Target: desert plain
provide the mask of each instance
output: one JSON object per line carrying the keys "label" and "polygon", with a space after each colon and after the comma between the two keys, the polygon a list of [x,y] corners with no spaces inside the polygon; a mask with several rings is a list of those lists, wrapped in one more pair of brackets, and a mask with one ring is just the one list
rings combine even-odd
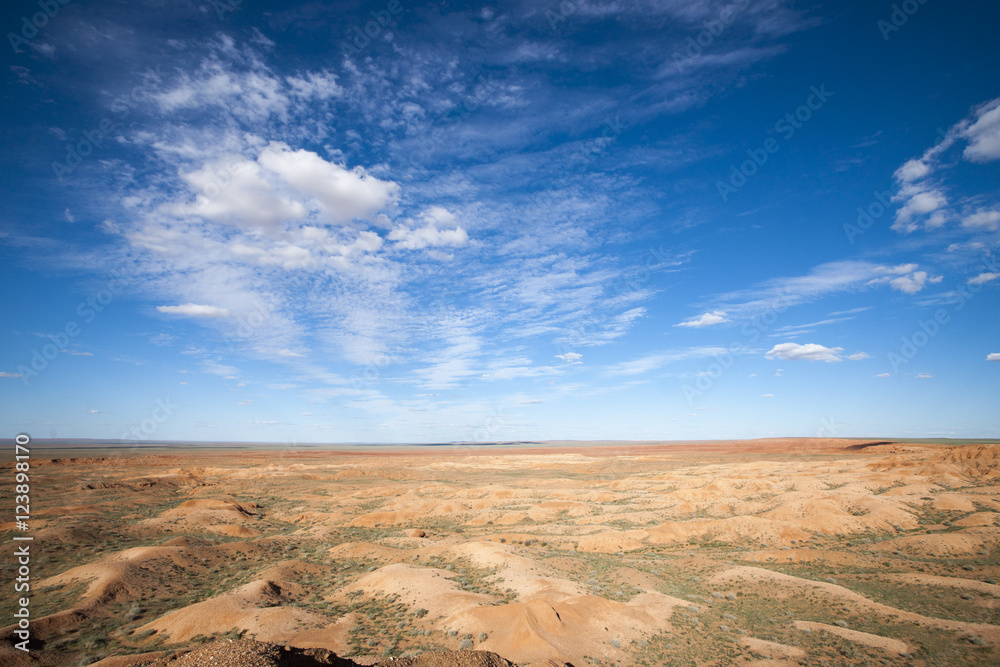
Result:
{"label": "desert plain", "polygon": [[[168,665],[209,644],[254,639],[288,649],[325,649],[361,665],[457,650],[489,651],[519,665],[650,667],[654,665],[1000,665],[1000,445],[823,439],[777,439],[723,443],[481,446],[435,447],[377,451],[293,450],[112,450],[32,453],[32,652],[15,651],[10,612],[0,633],[0,665]],[[1,560],[5,581],[13,582],[17,565],[10,553]],[[14,524],[2,523],[5,544],[13,544]],[[0,491],[5,507],[13,507],[12,487]]]}

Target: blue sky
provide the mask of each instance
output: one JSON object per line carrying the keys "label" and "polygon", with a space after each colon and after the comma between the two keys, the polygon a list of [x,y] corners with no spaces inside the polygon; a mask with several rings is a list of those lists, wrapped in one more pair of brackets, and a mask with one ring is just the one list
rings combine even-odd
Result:
{"label": "blue sky", "polygon": [[994,51],[1000,7],[983,2],[593,1],[479,3],[387,1],[326,3],[77,1],[51,4],[17,1],[4,5],[3,208],[0,218],[3,342],[0,352],[0,428],[40,437],[337,442],[422,442],[546,439],[694,439],[802,436],[997,437],[1000,425],[1000,267],[1000,96]]}

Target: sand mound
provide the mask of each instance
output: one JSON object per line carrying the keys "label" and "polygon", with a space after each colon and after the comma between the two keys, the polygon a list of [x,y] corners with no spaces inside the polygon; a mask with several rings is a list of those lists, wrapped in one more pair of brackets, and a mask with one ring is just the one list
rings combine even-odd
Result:
{"label": "sand mound", "polygon": [[1000,585],[962,578],[938,576],[912,573],[914,574],[883,574],[879,575],[881,579],[897,581],[920,585],[929,585],[956,588],[966,590],[971,590],[990,595],[1000,599]]}
{"label": "sand mound", "polygon": [[490,637],[480,645],[485,649],[497,652],[518,663],[558,660],[585,665],[585,655],[616,661],[624,657],[631,642],[669,628],[668,620],[675,606],[687,606],[688,602],[657,593],[647,593],[635,597],[627,604],[589,595],[557,600],[539,598],[497,606],[477,607],[444,620],[444,628],[463,633],[487,632]]}
{"label": "sand mound", "polygon": [[905,507],[899,499],[889,499],[858,494],[833,494],[825,498],[815,498],[808,496],[793,497],[783,502],[775,508],[761,515],[766,518],[779,521],[799,529],[823,532],[829,534],[850,534],[872,530],[892,530],[897,524],[906,529],[915,529],[920,525],[910,509]]}
{"label": "sand mound", "polygon": [[406,550],[365,542],[346,542],[328,549],[328,553],[336,559],[347,559],[366,560],[392,563],[408,558],[409,554]]}
{"label": "sand mound", "polygon": [[785,659],[793,659],[798,660],[806,657],[806,651],[798,647],[783,644],[752,637],[741,637],[737,643],[756,653],[763,655],[767,655]]}
{"label": "sand mound", "polygon": [[156,584],[171,565],[187,566],[190,562],[191,555],[185,547],[137,547],[112,554],[95,562],[76,567],[41,581],[40,587],[68,585],[76,581],[91,581],[80,603],[92,605],[136,599],[142,596]]}
{"label": "sand mound", "polygon": [[210,512],[233,513],[248,517],[257,515],[255,510],[260,506],[256,503],[242,503],[234,500],[216,499],[194,499],[181,503],[176,509],[166,511],[162,516],[166,517],[185,516],[202,512]]}
{"label": "sand mound", "polygon": [[981,527],[986,526],[990,527],[997,526],[1000,521],[1000,513],[992,512],[978,512],[958,520],[954,521],[955,525],[966,527]]}
{"label": "sand mound", "polygon": [[248,583],[229,592],[169,613],[138,628],[137,633],[152,629],[161,637],[165,637],[171,642],[185,642],[198,635],[209,635],[237,630],[244,630],[264,641],[290,641],[305,628],[322,626],[328,623],[325,616],[300,608],[280,606],[302,595],[302,588],[295,583],[262,579]]}
{"label": "sand mound", "polygon": [[913,649],[904,642],[900,640],[832,625],[805,621],[795,621],[794,626],[799,629],[813,631],[822,631],[833,634],[852,642],[864,645],[890,653],[899,655],[911,653]]}
{"label": "sand mound", "polygon": [[873,547],[878,550],[891,552],[897,550],[913,555],[947,557],[970,556],[985,548],[988,548],[1000,541],[1000,535],[992,534],[978,534],[967,531],[905,536],[881,542]]}
{"label": "sand mound", "polygon": [[434,615],[448,616],[481,605],[488,605],[494,602],[494,598],[488,595],[463,591],[459,585],[451,579],[455,573],[444,570],[401,564],[395,564],[384,567],[363,576],[352,584],[338,592],[337,597],[358,591],[368,595],[395,596],[415,609],[422,608],[426,609]]}
{"label": "sand mound", "polygon": [[226,536],[246,538],[259,536],[261,533],[257,530],[246,526],[234,525],[213,525],[206,528],[214,533]]}
{"label": "sand mound", "polygon": [[972,623],[934,618],[911,612],[875,602],[864,596],[839,585],[801,578],[760,568],[738,566],[718,573],[711,578],[712,582],[718,584],[739,581],[760,585],[757,590],[761,593],[770,594],[777,593],[776,588],[806,588],[826,595],[833,600],[852,603],[860,610],[878,613],[904,621],[930,627],[965,633],[976,636],[994,646],[1000,645],[1000,626],[983,623]]}
{"label": "sand mound", "polygon": [[634,551],[646,548],[641,540],[648,536],[648,531],[629,531],[614,533],[602,533],[582,536],[575,540],[578,544],[578,549],[582,551],[588,551],[608,553]]}
{"label": "sand mound", "polygon": [[650,528],[647,541],[654,544],[678,542],[685,542],[692,538],[702,540],[744,544],[749,540],[756,542],[787,544],[792,540],[803,540],[809,538],[811,534],[802,529],[790,526],[781,521],[752,516],[743,516],[714,520],[696,520],[666,523]]}

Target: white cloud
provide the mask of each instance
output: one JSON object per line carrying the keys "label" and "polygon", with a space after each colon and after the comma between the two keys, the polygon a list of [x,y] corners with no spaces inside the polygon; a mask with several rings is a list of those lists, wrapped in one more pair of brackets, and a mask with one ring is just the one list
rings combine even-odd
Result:
{"label": "white cloud", "polygon": [[[432,206],[420,216],[426,221],[425,226],[416,228],[401,225],[393,229],[386,238],[396,242],[398,247],[405,249],[414,250],[429,247],[463,247],[469,244],[469,238],[467,232],[456,223],[454,215],[442,207]],[[439,229],[438,225],[455,226],[448,229]]]}
{"label": "white cloud", "polygon": [[890,227],[894,230],[906,233],[914,231],[920,227],[912,220],[916,217],[924,216],[944,208],[948,205],[947,197],[938,190],[933,188],[923,189],[919,186],[905,187],[894,197],[894,201],[903,201],[907,202],[897,212],[895,222]]}
{"label": "white cloud", "polygon": [[943,276],[930,277],[926,271],[918,271],[908,276],[903,276],[894,278],[889,281],[892,288],[907,294],[913,294],[922,290],[926,284],[935,284],[939,283],[943,280]]}
{"label": "white cloud", "polygon": [[674,325],[676,327],[685,327],[698,328],[728,322],[725,311],[716,310]]}
{"label": "white cloud", "polygon": [[246,405],[250,405],[254,402],[251,400],[242,400],[237,403],[237,405],[242,406]]}
{"label": "white cloud", "polygon": [[321,204],[328,218],[334,222],[346,222],[356,218],[369,219],[395,201],[400,188],[395,182],[383,181],[370,175],[360,166],[348,171],[344,166],[328,162],[315,153],[304,149],[292,150],[286,143],[272,142],[258,157],[259,164],[279,176],[284,182],[314,198]]}
{"label": "white cloud", "polygon": [[871,280],[868,284],[887,284],[892,288],[907,294],[914,294],[922,290],[926,285],[939,283],[943,280],[943,276],[930,276],[926,271],[916,270],[919,265],[912,263],[890,267],[878,267],[875,272],[890,275]]}
{"label": "white cloud", "polygon": [[[263,231],[273,236],[281,230],[287,222],[304,218],[307,213],[306,207],[301,203],[280,192],[268,179],[258,163],[241,157],[227,159],[223,158],[207,164],[196,170],[181,175],[195,194],[196,200],[193,204],[167,205],[164,210],[172,214],[197,216],[252,231]],[[219,174],[227,174],[223,179]]]}
{"label": "white cloud", "polygon": [[919,180],[927,176],[930,172],[930,168],[924,160],[915,159],[911,159],[900,167],[894,174],[899,181],[908,182]]}
{"label": "white cloud", "polygon": [[986,360],[992,362],[1000,362],[1000,353],[991,353],[987,356]]}
{"label": "white cloud", "polygon": [[624,362],[608,367],[603,373],[608,376],[636,375],[655,370],[667,364],[696,358],[716,356],[726,354],[728,350],[722,347],[699,347],[685,350],[652,353],[631,361]]}
{"label": "white cloud", "polygon": [[583,355],[579,353],[572,352],[568,352],[564,354],[555,355],[555,357],[561,359],[567,363],[571,364],[578,363],[583,363],[579,361]]}
{"label": "white cloud", "polygon": [[769,393],[764,393],[766,394],[762,394],[762,398],[773,398],[774,396],[773,394]]}
{"label": "white cloud", "polygon": [[996,231],[1000,226],[1000,211],[992,210],[981,210],[964,218],[962,222],[963,227],[977,230]]}
{"label": "white cloud", "polygon": [[[899,189],[893,200],[901,204],[891,229],[908,234],[921,228],[935,229],[958,217],[950,207],[948,199],[936,177],[942,166],[942,159],[947,150],[963,140],[967,143],[961,157],[971,162],[982,163],[1000,159],[1000,97],[984,103],[974,110],[971,115],[952,126],[937,144],[928,149],[920,158],[911,159],[898,168],[894,175]],[[980,212],[967,217],[962,222],[966,228],[996,230],[1000,217],[994,218],[990,212]]]}
{"label": "white cloud", "polygon": [[992,272],[984,272],[968,280],[967,283],[971,285],[982,285],[997,279],[1000,278],[1000,273]]}
{"label": "white cloud", "polygon": [[226,318],[231,315],[227,309],[209,305],[188,303],[175,306],[157,306],[156,309],[161,313],[203,318]]}
{"label": "white cloud", "polygon": [[22,377],[22,374],[4,372],[0,372],[0,378],[18,378]]}
{"label": "white cloud", "polygon": [[982,105],[976,111],[976,120],[968,125],[961,134],[969,142],[963,154],[965,158],[973,162],[986,162],[1000,159],[1000,97]]}
{"label": "white cloud", "polygon": [[851,354],[846,358],[853,361],[858,361],[867,359],[871,358],[870,355],[864,352],[857,352],[859,353]]}
{"label": "white cloud", "polygon": [[930,374],[924,373],[918,373],[915,378],[922,379],[930,379],[934,377]]}
{"label": "white cloud", "polygon": [[891,377],[891,374],[889,373],[880,373],[875,376],[879,378],[884,378]]}
{"label": "white cloud", "polygon": [[765,356],[770,359],[815,361],[834,362],[841,361],[842,347],[830,348],[821,345],[812,343],[803,345],[792,343],[783,343],[774,346]]}
{"label": "white cloud", "polygon": [[341,96],[344,91],[337,83],[335,74],[327,72],[309,72],[302,76],[292,76],[286,78],[286,83],[290,86],[292,95],[305,100],[314,99],[322,100]]}
{"label": "white cloud", "polygon": [[771,279],[751,288],[720,295],[717,299],[724,311],[734,317],[747,318],[759,317],[769,313],[781,313],[794,306],[819,299],[833,293],[856,290],[871,282],[878,274],[880,266],[860,261],[841,261],[818,265],[804,275]]}

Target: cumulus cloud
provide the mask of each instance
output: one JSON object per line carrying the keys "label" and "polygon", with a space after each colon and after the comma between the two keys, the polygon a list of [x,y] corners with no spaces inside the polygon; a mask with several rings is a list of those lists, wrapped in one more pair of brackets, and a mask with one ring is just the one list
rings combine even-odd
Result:
{"label": "cumulus cloud", "polygon": [[775,346],[766,354],[766,358],[795,361],[814,361],[835,362],[842,361],[843,347],[828,348],[822,345],[812,343],[802,345],[794,343],[782,343]]}
{"label": "cumulus cloud", "polygon": [[682,327],[699,328],[727,322],[731,321],[726,318],[726,312],[720,310],[716,310],[674,325],[676,327]]}
{"label": "cumulus cloud", "polygon": [[[952,219],[958,219],[938,177],[944,154],[957,143],[966,142],[961,158],[971,162],[984,163],[1000,159],[1000,97],[979,106],[966,118],[958,122],[945,133],[939,142],[927,150],[921,157],[909,160],[897,169],[893,176],[899,189],[892,200],[900,204],[892,229],[902,233],[911,233],[921,228],[932,229],[942,226]],[[964,218],[962,223],[965,228],[996,230],[1000,221],[1000,211],[980,211]]]}
{"label": "cumulus cloud", "polygon": [[555,357],[561,359],[567,363],[573,364],[574,363],[583,363],[579,361],[583,355],[579,353],[572,352],[568,352],[564,354],[555,355]]}
{"label": "cumulus cloud", "polygon": [[1000,273],[992,272],[984,272],[968,280],[967,283],[971,285],[982,285],[997,279],[1000,278]]}
{"label": "cumulus cloud", "polygon": [[1000,362],[1000,353],[991,353],[987,356],[986,360],[992,362]]}
{"label": "cumulus cloud", "polygon": [[892,267],[878,267],[875,272],[879,274],[888,274],[870,281],[869,284],[875,285],[880,284],[887,284],[892,288],[907,294],[913,294],[922,290],[926,285],[939,283],[943,280],[943,276],[931,276],[927,271],[918,270],[918,265],[913,262]]}
{"label": "cumulus cloud", "polygon": [[864,352],[857,352],[859,353],[851,354],[846,358],[853,361],[858,361],[867,359],[871,358],[870,355]]}
{"label": "cumulus cloud", "polygon": [[284,182],[315,199],[333,222],[345,222],[356,218],[369,219],[397,198],[400,187],[395,182],[383,181],[370,175],[361,166],[348,170],[345,166],[326,161],[315,153],[304,149],[292,150],[286,143],[272,142],[258,157],[259,164],[279,176]]}
{"label": "cumulus cloud", "polygon": [[975,112],[976,119],[962,131],[962,136],[969,142],[963,153],[965,158],[974,162],[986,162],[1000,159],[1000,97],[982,105]]}
{"label": "cumulus cloud", "polygon": [[962,227],[978,230],[995,231],[1000,227],[1000,211],[992,210],[981,210],[969,215],[962,220]]}
{"label": "cumulus cloud", "polygon": [[203,318],[224,318],[229,317],[230,313],[227,309],[209,305],[189,303],[175,306],[157,306],[156,310],[162,313]]}

